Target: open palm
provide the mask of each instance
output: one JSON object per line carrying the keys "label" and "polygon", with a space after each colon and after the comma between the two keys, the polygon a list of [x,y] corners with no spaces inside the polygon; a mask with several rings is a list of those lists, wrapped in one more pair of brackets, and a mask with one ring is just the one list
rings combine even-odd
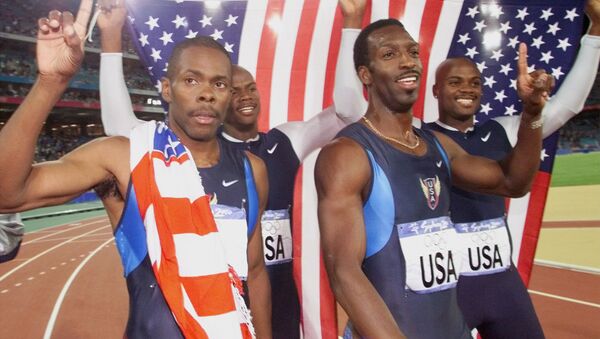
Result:
{"label": "open palm", "polygon": [[39,20],[38,40],[36,49],[38,68],[41,77],[57,77],[69,78],[77,71],[81,64],[83,57],[83,42],[86,30],[86,25],[89,19],[92,7],[92,0],[82,0],[76,21],[70,12],[64,12],[52,11],[47,18],[43,18]]}

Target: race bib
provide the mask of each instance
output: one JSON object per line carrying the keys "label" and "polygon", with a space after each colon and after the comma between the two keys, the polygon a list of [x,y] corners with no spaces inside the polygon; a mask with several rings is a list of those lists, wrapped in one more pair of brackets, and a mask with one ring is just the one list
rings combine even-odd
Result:
{"label": "race bib", "polygon": [[461,245],[461,255],[462,269],[460,273],[469,276],[490,274],[506,270],[510,267],[511,248],[509,236],[504,218],[497,218],[471,223],[463,223],[455,224],[455,228]]}
{"label": "race bib", "polygon": [[263,248],[266,265],[272,265],[292,261],[292,239],[289,214],[288,209],[282,209],[280,210],[268,210],[263,213],[261,222],[263,242]]}
{"label": "race bib", "polygon": [[211,208],[224,248],[227,261],[235,270],[238,275],[242,280],[246,280],[248,274],[247,253],[247,246],[248,240],[246,215],[245,210],[239,208],[224,205],[214,204]]}
{"label": "race bib", "polygon": [[457,265],[457,235],[448,216],[397,225],[401,249],[404,255],[406,270],[406,288],[418,293],[429,293],[454,287],[457,282],[460,269]]}

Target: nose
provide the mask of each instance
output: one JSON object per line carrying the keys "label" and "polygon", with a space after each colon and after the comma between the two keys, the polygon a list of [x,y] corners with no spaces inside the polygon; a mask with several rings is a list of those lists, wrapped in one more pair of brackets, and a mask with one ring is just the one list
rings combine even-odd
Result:
{"label": "nose", "polygon": [[203,85],[198,87],[200,87],[197,94],[197,101],[202,102],[214,103],[216,99],[214,90],[210,84],[207,84]]}
{"label": "nose", "polygon": [[403,69],[411,69],[416,67],[417,65],[418,59],[416,59],[411,55],[409,51],[403,51],[400,58],[399,67]]}

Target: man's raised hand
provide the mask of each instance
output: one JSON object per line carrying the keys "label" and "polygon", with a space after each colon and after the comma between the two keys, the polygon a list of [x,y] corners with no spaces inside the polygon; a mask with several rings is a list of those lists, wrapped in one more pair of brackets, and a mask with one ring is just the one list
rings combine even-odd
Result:
{"label": "man's raised hand", "polygon": [[523,42],[519,46],[519,51],[518,68],[519,74],[517,80],[517,88],[520,99],[522,100],[525,107],[534,108],[537,113],[540,112],[548,98],[550,93],[554,86],[554,78],[543,70],[537,70],[528,74],[527,47]]}
{"label": "man's raised hand", "polygon": [[49,78],[55,81],[67,81],[76,73],[80,66],[84,55],[83,51],[84,39],[86,32],[86,26],[89,20],[92,8],[92,4],[93,0],[82,0],[76,18],[69,12],[62,12],[55,10],[51,11],[47,17],[38,19],[37,59],[39,74],[40,78]]}

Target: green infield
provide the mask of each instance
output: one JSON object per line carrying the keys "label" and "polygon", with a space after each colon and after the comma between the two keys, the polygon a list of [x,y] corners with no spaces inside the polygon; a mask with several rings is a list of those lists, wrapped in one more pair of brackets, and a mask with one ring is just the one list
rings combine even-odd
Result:
{"label": "green infield", "polygon": [[554,165],[551,186],[555,187],[566,186],[595,185],[600,184],[600,152],[594,152],[590,153],[577,153],[557,156]]}

